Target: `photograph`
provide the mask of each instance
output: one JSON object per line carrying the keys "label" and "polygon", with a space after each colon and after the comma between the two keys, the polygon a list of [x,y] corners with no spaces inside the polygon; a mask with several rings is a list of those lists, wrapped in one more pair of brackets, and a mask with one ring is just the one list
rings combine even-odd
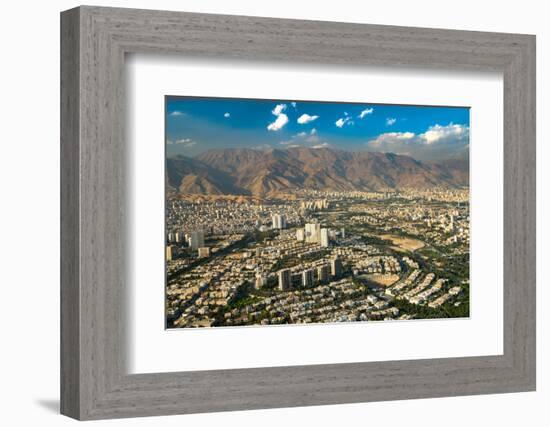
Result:
{"label": "photograph", "polygon": [[165,96],[165,204],[166,328],[177,328],[308,324],[387,320],[407,320],[469,317],[469,243],[469,141],[470,111],[469,107],[401,105],[285,100]]}

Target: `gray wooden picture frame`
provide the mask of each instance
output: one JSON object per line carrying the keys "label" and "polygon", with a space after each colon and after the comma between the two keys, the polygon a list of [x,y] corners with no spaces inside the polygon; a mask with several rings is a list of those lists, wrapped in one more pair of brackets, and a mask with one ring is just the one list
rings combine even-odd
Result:
{"label": "gray wooden picture frame", "polygon": [[[61,413],[80,420],[238,410],[527,391],[535,390],[535,36],[508,34],[232,16],[82,6],[61,13]],[[504,73],[504,354],[495,356],[433,359],[128,375],[125,369],[126,327],[125,322],[126,240],[125,209],[126,169],[124,60],[127,53],[157,53],[199,57],[272,60],[305,63],[415,67],[456,70],[490,70]]]}

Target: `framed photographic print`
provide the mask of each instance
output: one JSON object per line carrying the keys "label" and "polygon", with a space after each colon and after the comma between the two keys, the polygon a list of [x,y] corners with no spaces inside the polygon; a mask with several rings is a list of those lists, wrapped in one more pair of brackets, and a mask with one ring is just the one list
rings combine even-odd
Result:
{"label": "framed photographic print", "polygon": [[62,13],[61,121],[62,201],[61,412],[78,420],[206,412],[535,390],[535,36],[94,7],[82,6]]}
{"label": "framed photographic print", "polygon": [[166,311],[167,328],[269,325],[469,317],[469,107],[455,107],[337,103],[312,101],[178,97],[166,97]]}

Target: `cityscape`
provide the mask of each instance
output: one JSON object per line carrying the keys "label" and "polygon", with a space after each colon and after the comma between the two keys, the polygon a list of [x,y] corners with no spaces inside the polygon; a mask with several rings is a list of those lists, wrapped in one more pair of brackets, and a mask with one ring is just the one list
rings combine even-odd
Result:
{"label": "cityscape", "polygon": [[166,328],[224,327],[469,317],[469,117],[468,107],[430,107],[210,98],[166,97],[167,128],[165,253],[166,267]]}

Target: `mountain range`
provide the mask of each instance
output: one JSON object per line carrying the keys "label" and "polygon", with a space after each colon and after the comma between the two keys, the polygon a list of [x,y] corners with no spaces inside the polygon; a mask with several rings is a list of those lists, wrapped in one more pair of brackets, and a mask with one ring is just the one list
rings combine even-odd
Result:
{"label": "mountain range", "polygon": [[373,191],[393,189],[424,189],[436,187],[451,188],[460,188],[467,187],[469,183],[469,169],[467,160],[451,160],[435,163],[419,161],[404,155],[362,151],[346,151],[327,148],[314,148],[296,147],[285,149],[258,150],[242,148],[212,149],[192,158],[179,155],[168,159],[166,163],[168,191],[184,194],[219,195],[240,195],[264,197],[303,188],[331,191]]}

